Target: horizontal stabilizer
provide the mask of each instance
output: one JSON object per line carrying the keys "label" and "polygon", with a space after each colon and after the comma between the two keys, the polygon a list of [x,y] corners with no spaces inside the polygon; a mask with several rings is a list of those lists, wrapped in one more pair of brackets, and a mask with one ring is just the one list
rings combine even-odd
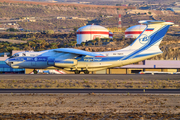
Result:
{"label": "horizontal stabilizer", "polygon": [[167,21],[166,23],[166,21],[152,20],[142,20],[138,22],[141,24],[147,24],[145,25],[152,24],[160,24],[169,25],[173,25],[175,23]]}

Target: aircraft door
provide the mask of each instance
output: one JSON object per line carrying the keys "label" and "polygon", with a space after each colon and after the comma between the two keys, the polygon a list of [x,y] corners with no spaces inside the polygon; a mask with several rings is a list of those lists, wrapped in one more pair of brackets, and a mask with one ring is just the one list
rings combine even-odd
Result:
{"label": "aircraft door", "polygon": [[89,68],[87,67],[92,67],[93,62],[95,57],[88,57],[86,58],[85,59],[85,64],[87,70]]}
{"label": "aircraft door", "polygon": [[47,61],[47,65],[54,66],[55,58],[53,57],[49,57]]}

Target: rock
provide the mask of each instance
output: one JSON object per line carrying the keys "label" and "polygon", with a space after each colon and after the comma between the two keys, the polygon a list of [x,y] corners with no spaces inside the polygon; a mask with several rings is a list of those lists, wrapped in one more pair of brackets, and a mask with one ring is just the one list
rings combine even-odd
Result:
{"label": "rock", "polygon": [[87,47],[86,46],[85,51],[89,51],[89,48]]}
{"label": "rock", "polygon": [[139,120],[144,120],[143,116],[142,118],[141,116]]}
{"label": "rock", "polygon": [[106,50],[111,51],[111,48],[106,48]]}

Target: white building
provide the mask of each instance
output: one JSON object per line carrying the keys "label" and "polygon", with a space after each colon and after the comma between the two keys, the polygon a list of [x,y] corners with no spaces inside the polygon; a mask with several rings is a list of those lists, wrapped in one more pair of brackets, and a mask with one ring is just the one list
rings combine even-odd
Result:
{"label": "white building", "polygon": [[180,13],[180,7],[170,7],[165,10],[169,10],[176,13]]}
{"label": "white building", "polygon": [[146,27],[146,25],[134,25],[136,26],[132,26],[127,29],[126,28],[125,34],[125,38],[137,38],[143,31]]}
{"label": "white building", "polygon": [[109,38],[109,30],[104,27],[97,25],[86,25],[88,26],[84,26],[78,29],[77,32],[77,44],[81,44],[82,42],[86,42],[90,40],[94,40],[96,38]]}

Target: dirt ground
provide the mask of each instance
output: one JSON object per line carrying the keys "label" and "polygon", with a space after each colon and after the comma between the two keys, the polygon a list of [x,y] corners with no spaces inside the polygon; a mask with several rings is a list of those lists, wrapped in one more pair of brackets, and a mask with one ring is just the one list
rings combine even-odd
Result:
{"label": "dirt ground", "polygon": [[[106,119],[110,120],[125,119],[141,120],[154,119],[167,119],[180,120],[180,95],[164,95],[158,94],[154,95],[146,94],[128,94],[130,93],[122,94],[97,94],[93,93],[89,94],[48,94],[50,93],[42,94],[16,94],[12,93],[10,94],[0,94],[0,119],[18,119],[16,120],[23,119],[66,119],[64,120],[72,119],[70,120],[93,119],[93,120],[100,119],[104,120]],[[180,80],[169,79],[167,76],[167,80],[148,79],[136,79],[131,76],[129,77],[134,79],[122,80],[117,79],[109,80],[85,79],[83,78],[78,80],[74,79],[37,79],[33,79],[28,76],[29,80],[22,77],[18,77],[22,79],[21,80],[11,77],[14,79],[5,79],[1,75],[0,84],[0,89],[19,88],[25,89],[32,88],[36,89],[43,88],[112,88],[116,89],[121,88],[162,88],[174,88],[179,89]]]}
{"label": "dirt ground", "polygon": [[180,80],[147,80],[143,79],[135,80],[132,79],[128,80],[115,80],[117,79],[109,80],[96,80],[98,79],[92,80],[87,79],[71,80],[66,79],[48,80],[37,79],[31,80],[18,80],[14,79],[16,80],[0,80],[0,89],[57,89],[81,89],[83,88],[88,89],[130,89],[179,89],[180,87]]}
{"label": "dirt ground", "polygon": [[67,94],[15,94],[11,93],[13,94],[0,94],[0,113],[54,113],[80,113],[84,112],[93,113],[105,112],[105,113],[109,112],[116,113],[155,113],[180,114],[180,95],[142,95],[120,94]]}

